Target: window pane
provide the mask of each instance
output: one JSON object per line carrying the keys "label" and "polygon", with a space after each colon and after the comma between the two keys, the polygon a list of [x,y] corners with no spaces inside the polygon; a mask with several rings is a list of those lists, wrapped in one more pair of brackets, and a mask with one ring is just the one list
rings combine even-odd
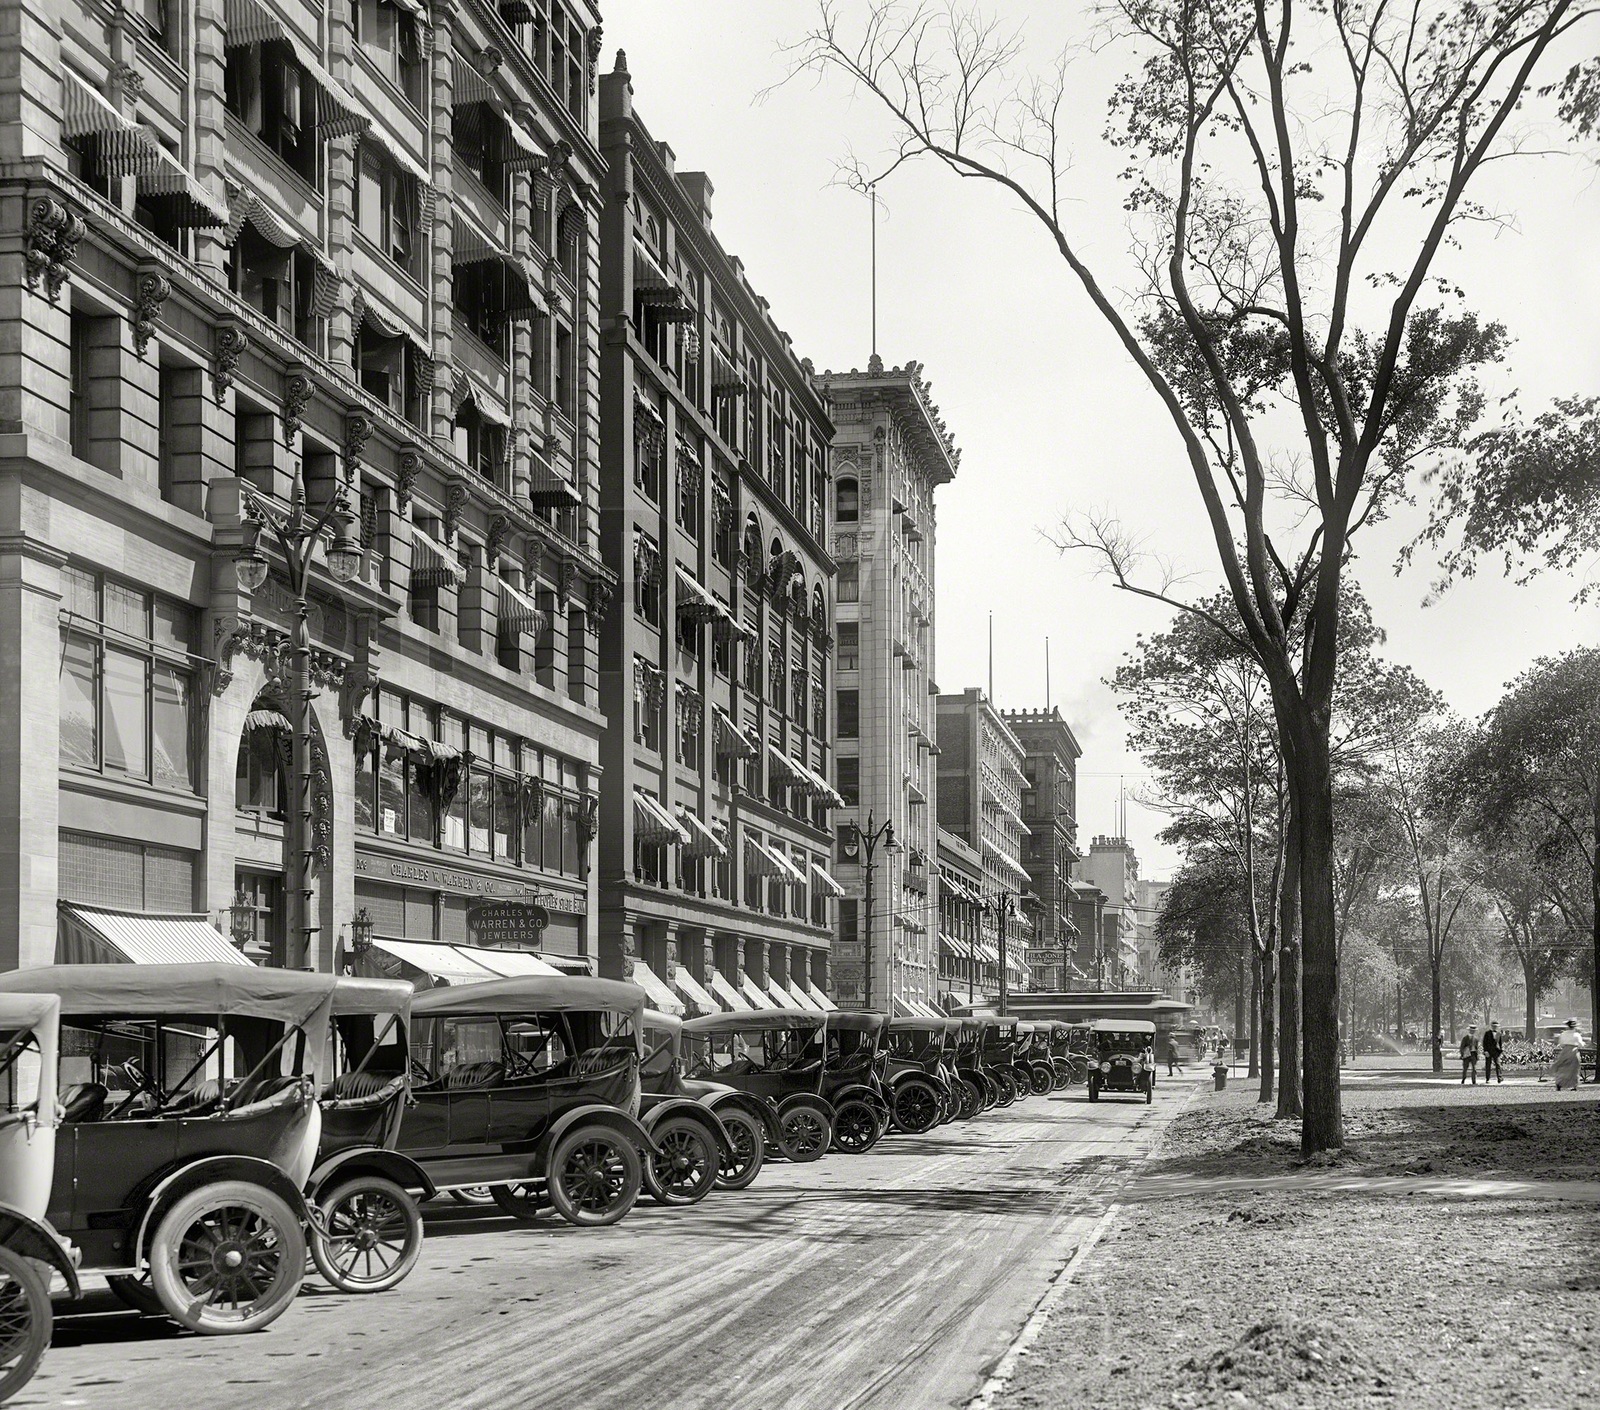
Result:
{"label": "window pane", "polygon": [[482,771],[475,770],[471,773],[468,794],[468,823],[469,845],[471,852],[477,855],[487,855],[489,848],[492,807],[490,776]]}
{"label": "window pane", "polygon": [[157,598],[154,604],[154,645],[172,650],[192,653],[194,649],[196,614],[188,605]]}
{"label": "window pane", "polygon": [[559,794],[547,788],[544,799],[544,844],[543,861],[544,869],[558,873],[560,869],[561,835],[561,810],[562,800]]}
{"label": "window pane", "polygon": [[191,682],[188,676],[158,662],[153,668],[152,721],[154,781],[158,786],[194,788],[192,760],[190,715],[192,704]]}
{"label": "window pane", "polygon": [[562,872],[567,875],[576,876],[580,874],[580,864],[581,846],[578,826],[579,804],[577,800],[569,798],[564,801],[562,812]]}
{"label": "window pane", "polygon": [[63,762],[93,767],[98,766],[98,741],[96,723],[95,657],[97,649],[92,641],[69,636],[64,643],[60,680],[60,756]]}
{"label": "window pane", "polygon": [[410,840],[431,843],[435,840],[434,808],[432,798],[422,785],[422,767],[414,759],[408,767],[409,785],[407,801],[408,836]]}
{"label": "window pane", "polygon": [[380,763],[378,777],[379,830],[382,834],[399,837],[405,834],[405,784],[403,760],[390,760],[390,748],[384,746],[380,752]]}
{"label": "window pane", "polygon": [[523,816],[523,850],[522,854],[525,865],[537,867],[541,864],[542,854],[542,810],[536,793],[530,795]]}
{"label": "window pane", "polygon": [[62,573],[63,589],[62,605],[65,610],[92,621],[99,620],[99,610],[96,580],[93,574],[75,567],[66,567]]}
{"label": "window pane", "polygon": [[357,757],[356,764],[354,808],[356,827],[366,831],[376,831],[378,818],[376,774],[373,755],[370,751]]}
{"label": "window pane", "polygon": [[514,776],[502,774],[494,777],[494,850],[497,857],[514,861],[517,854],[517,837],[519,820],[518,805],[519,782]]}
{"label": "window pane", "polygon": [[[147,669],[145,659],[107,648],[104,657],[104,766],[141,778],[147,776],[146,737]],[[111,591],[108,585],[108,612]]]}
{"label": "window pane", "polygon": [[104,589],[104,622],[107,627],[142,640],[149,640],[149,621],[145,594],[108,581]]}

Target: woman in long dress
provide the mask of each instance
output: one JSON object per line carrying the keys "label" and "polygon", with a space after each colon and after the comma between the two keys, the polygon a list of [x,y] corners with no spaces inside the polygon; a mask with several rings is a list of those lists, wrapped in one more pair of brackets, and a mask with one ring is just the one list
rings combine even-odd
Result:
{"label": "woman in long dress", "polygon": [[1558,1091],[1566,1088],[1577,1089],[1580,1078],[1580,1052],[1583,1045],[1583,1039],[1575,1018],[1567,1020],[1567,1025],[1556,1038],[1555,1052],[1551,1062],[1551,1073]]}

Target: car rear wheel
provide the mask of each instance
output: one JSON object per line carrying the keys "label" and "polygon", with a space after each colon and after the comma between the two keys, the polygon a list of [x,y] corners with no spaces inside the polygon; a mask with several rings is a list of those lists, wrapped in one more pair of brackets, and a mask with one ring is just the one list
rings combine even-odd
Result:
{"label": "car rear wheel", "polygon": [[730,1138],[730,1149],[723,1153],[716,1183],[720,1189],[734,1190],[747,1188],[761,1171],[765,1156],[765,1135],[760,1119],[746,1112],[735,1110],[725,1110],[717,1112]]}
{"label": "car rear wheel", "polygon": [[661,1154],[647,1156],[643,1165],[644,1186],[656,1203],[667,1205],[692,1205],[704,1198],[716,1185],[720,1163],[720,1143],[710,1128],[703,1123],[683,1116],[673,1116],[660,1121],[650,1132]]}
{"label": "car rear wheel", "polygon": [[922,1134],[933,1128],[941,1118],[943,1106],[940,1093],[930,1082],[910,1077],[901,1083],[894,1094],[892,1107],[895,1123],[899,1130],[912,1134]]}
{"label": "car rear wheel", "polygon": [[780,1118],[780,1133],[782,1150],[786,1157],[797,1163],[809,1163],[821,1158],[831,1146],[833,1134],[831,1121],[825,1110],[809,1105],[800,1105],[791,1109]]}
{"label": "car rear wheel", "polygon": [[25,1386],[34,1374],[51,1338],[52,1326],[52,1309],[47,1278],[36,1265],[9,1248],[0,1245],[0,1403],[8,1400]]}
{"label": "car rear wheel", "polygon": [[461,1205],[472,1207],[482,1207],[494,1202],[493,1196],[494,1190],[486,1185],[452,1190],[448,1192],[452,1200]]}
{"label": "car rear wheel", "polygon": [[109,1289],[118,1300],[128,1307],[144,1315],[166,1317],[166,1310],[152,1287],[148,1270],[143,1275],[136,1277],[125,1275],[112,1275],[107,1278]]}
{"label": "car rear wheel", "polygon": [[956,1087],[958,1103],[958,1117],[963,1120],[971,1119],[980,1113],[984,1105],[984,1095],[977,1083],[967,1078],[961,1078]]}
{"label": "car rear wheel", "polygon": [[639,1154],[628,1137],[607,1126],[581,1125],[558,1141],[550,1159],[547,1184],[551,1203],[562,1217],[576,1226],[607,1226],[623,1218],[634,1206],[642,1186],[642,1168]]}
{"label": "car rear wheel", "polygon": [[1016,1084],[1010,1073],[1004,1069],[997,1069],[993,1079],[995,1083],[997,1094],[997,1105],[1003,1108],[1009,1107],[1017,1100],[1018,1094]]}
{"label": "car rear wheel", "polygon": [[1030,1068],[1031,1083],[1033,1094],[1040,1096],[1050,1095],[1055,1086],[1055,1076],[1053,1070],[1047,1065],[1041,1063]]}
{"label": "car rear wheel", "polygon": [[183,1195],[158,1222],[149,1254],[151,1284],[167,1315],[190,1330],[212,1335],[251,1332],[267,1326],[285,1311],[297,1294],[305,1271],[306,1245],[300,1217],[283,1198],[265,1187],[248,1181],[220,1181]]}
{"label": "car rear wheel", "polygon": [[551,1201],[543,1189],[530,1183],[514,1183],[507,1185],[498,1185],[486,1188],[487,1198],[505,1213],[522,1222],[531,1223],[539,1222],[551,1207]]}
{"label": "car rear wheel", "polygon": [[835,1115],[832,1148],[848,1154],[857,1155],[870,1151],[882,1136],[883,1130],[878,1113],[864,1100],[848,1100],[839,1105]]}
{"label": "car rear wheel", "polygon": [[375,1175],[361,1175],[348,1180],[318,1200],[327,1234],[312,1232],[311,1257],[324,1279],[342,1292],[377,1293],[396,1286],[413,1270],[420,1255],[423,1237],[421,1213],[414,1198],[394,1181]]}

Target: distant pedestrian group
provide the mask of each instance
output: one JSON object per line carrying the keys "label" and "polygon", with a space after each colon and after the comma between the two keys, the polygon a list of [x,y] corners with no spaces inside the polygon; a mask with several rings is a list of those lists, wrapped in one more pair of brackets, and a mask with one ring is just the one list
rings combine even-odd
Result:
{"label": "distant pedestrian group", "polygon": [[1459,1049],[1462,1066],[1461,1084],[1465,1085],[1469,1078],[1473,1085],[1477,1085],[1477,1073],[1480,1053],[1484,1064],[1484,1081],[1486,1086],[1491,1080],[1503,1083],[1501,1061],[1504,1049],[1504,1040],[1497,1021],[1491,1023],[1480,1041],[1475,1025],[1468,1028],[1460,1043]]}

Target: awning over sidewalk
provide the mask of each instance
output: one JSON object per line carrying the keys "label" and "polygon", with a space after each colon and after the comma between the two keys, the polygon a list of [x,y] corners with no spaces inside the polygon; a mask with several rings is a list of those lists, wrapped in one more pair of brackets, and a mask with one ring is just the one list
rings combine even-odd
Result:
{"label": "awning over sidewalk", "polygon": [[753,1008],[770,1010],[782,1006],[775,1003],[772,998],[763,991],[750,975],[746,974],[741,978],[739,989]]}
{"label": "awning over sidewalk", "polygon": [[815,984],[808,981],[805,987],[807,993],[820,1010],[825,1012],[836,1011],[837,1007]]}
{"label": "awning over sidewalk", "polygon": [[822,1012],[821,1006],[808,996],[805,988],[798,984],[791,983],[787,990],[793,997],[798,1007],[811,1011]]}
{"label": "awning over sidewalk", "polygon": [[633,960],[630,981],[643,989],[649,997],[650,1006],[661,1012],[680,1017],[684,1016],[686,1009],[683,1002],[651,968],[648,964],[641,960]]}
{"label": "awning over sidewalk", "polygon": [[723,1007],[680,963],[675,969],[673,975],[673,984],[679,994],[702,1015],[725,1011]]}
{"label": "awning over sidewalk", "polygon": [[394,939],[376,936],[372,943],[374,948],[424,974],[437,983],[464,984],[483,982],[491,979],[532,975],[556,976],[564,973],[561,969],[526,951]]}
{"label": "awning over sidewalk", "polygon": [[516,949],[457,945],[450,948],[501,977],[517,977],[529,975],[558,976],[565,972],[534,954]]}
{"label": "awning over sidewalk", "polygon": [[720,971],[713,969],[708,972],[709,988],[730,1012],[751,1011],[753,1006]]}
{"label": "awning over sidewalk", "polygon": [[781,1008],[803,1008],[786,986],[782,985],[778,980],[769,976],[767,983],[767,990]]}
{"label": "awning over sidewalk", "polygon": [[227,963],[251,966],[253,962],[223,936],[204,914],[155,914],[124,912],[58,901],[57,963]]}

